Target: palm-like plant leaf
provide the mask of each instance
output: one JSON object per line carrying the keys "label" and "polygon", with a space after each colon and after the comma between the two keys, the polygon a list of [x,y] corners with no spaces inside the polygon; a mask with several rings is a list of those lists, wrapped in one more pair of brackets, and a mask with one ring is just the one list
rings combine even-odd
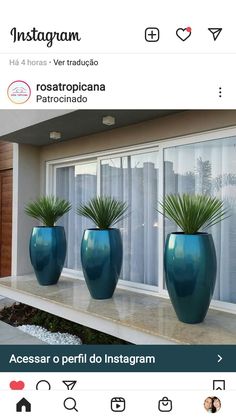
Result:
{"label": "palm-like plant leaf", "polygon": [[46,227],[51,227],[55,225],[56,221],[69,211],[71,209],[71,205],[69,201],[52,196],[44,196],[38,198],[38,199],[27,204],[25,208],[25,213],[31,217],[36,219],[43,223]]}
{"label": "palm-like plant leaf", "polygon": [[127,204],[123,202],[119,201],[114,198],[110,197],[104,197],[96,197],[90,200],[87,204],[81,205],[77,210],[77,214],[84,216],[92,220],[97,227],[102,230],[108,229],[123,219],[126,215],[127,208]]}
{"label": "palm-like plant leaf", "polygon": [[204,195],[192,195],[188,194],[178,195],[171,194],[166,196],[162,202],[160,202],[163,212],[158,210],[163,215],[170,220],[175,222],[182,230],[186,234],[196,234],[201,229],[207,229],[216,224],[229,217],[228,213],[228,209],[224,209],[224,205],[223,201],[215,197]]}

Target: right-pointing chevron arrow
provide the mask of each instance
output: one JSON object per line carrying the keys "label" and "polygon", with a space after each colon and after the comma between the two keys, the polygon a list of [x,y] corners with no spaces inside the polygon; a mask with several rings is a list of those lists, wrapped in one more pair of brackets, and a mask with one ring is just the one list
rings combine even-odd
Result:
{"label": "right-pointing chevron arrow", "polygon": [[221,355],[218,354],[217,357],[218,355],[218,361],[216,362],[220,363],[221,362],[223,358],[222,359]]}

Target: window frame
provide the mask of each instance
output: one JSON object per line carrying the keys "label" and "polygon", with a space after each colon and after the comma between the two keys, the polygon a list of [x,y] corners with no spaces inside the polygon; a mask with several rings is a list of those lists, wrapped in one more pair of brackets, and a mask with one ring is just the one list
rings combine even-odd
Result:
{"label": "window frame", "polygon": [[[158,188],[160,199],[163,197],[164,189],[164,150],[168,148],[209,141],[213,141],[236,136],[236,126],[228,128],[222,128],[185,135],[176,137],[172,137],[161,140],[157,140],[132,146],[128,146],[120,148],[104,150],[99,152],[56,159],[57,160],[50,160],[46,162],[46,194],[56,194],[55,176],[57,168],[64,167],[87,162],[97,162],[97,194],[100,195],[101,161],[105,159],[124,157],[128,155],[132,155],[155,151],[159,153],[159,181]],[[132,290],[145,294],[158,296],[169,299],[167,290],[164,287],[163,263],[164,249],[164,217],[159,213],[159,221],[160,227],[158,237],[159,258],[158,281],[158,286],[153,286],[145,284],[139,284],[123,280],[118,283],[119,289]],[[216,309],[231,313],[236,313],[236,303],[231,303],[212,299],[210,307]],[[83,279],[82,272],[64,268],[63,275],[75,277]],[[160,204],[157,206],[161,209]]]}

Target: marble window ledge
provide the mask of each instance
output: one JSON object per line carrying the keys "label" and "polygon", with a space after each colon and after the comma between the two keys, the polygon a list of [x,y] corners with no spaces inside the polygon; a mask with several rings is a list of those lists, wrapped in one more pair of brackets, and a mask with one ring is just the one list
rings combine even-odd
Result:
{"label": "marble window ledge", "polygon": [[86,286],[83,280],[61,277],[57,285],[49,286],[40,286],[37,282],[34,274],[21,276],[0,278],[0,295],[30,305],[59,316],[120,338],[136,344],[236,344],[236,315],[216,310],[210,309],[204,322],[196,325],[190,325],[179,322],[169,301],[160,297],[146,295],[117,288],[112,299],[104,300],[93,300],[90,296]]}

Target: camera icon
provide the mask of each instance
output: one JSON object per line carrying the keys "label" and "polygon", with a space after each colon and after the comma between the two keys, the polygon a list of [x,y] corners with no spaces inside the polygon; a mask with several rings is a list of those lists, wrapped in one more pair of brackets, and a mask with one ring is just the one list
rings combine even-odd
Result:
{"label": "camera icon", "polygon": [[125,409],[125,399],[122,397],[113,397],[111,400],[111,410],[114,412],[123,412]]}

